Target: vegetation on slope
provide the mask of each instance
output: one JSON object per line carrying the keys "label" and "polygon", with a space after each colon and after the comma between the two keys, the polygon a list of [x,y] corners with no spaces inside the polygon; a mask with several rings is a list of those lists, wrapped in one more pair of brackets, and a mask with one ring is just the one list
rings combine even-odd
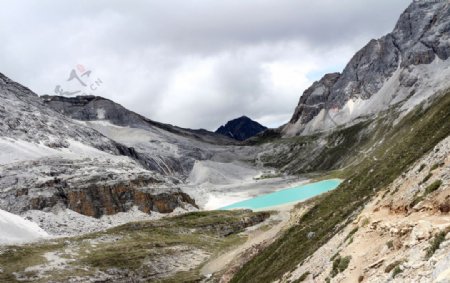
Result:
{"label": "vegetation on slope", "polygon": [[[298,225],[294,226],[270,246],[250,261],[235,275],[232,282],[272,282],[293,269],[326,242],[348,222],[350,217],[364,205],[373,196],[375,192],[391,183],[415,161],[429,151],[440,141],[450,134],[450,92],[436,98],[432,106],[427,108],[423,105],[416,107],[398,123],[385,131],[382,142],[376,145],[371,152],[364,157],[362,161],[347,167],[342,174],[349,176],[337,189],[327,194],[307,213],[301,219]],[[309,232],[315,232],[315,238],[307,238]]]}
{"label": "vegetation on slope", "polygon": [[[195,281],[201,279],[199,269],[202,263],[210,256],[218,253],[245,240],[242,236],[237,234],[245,228],[256,224],[267,218],[270,214],[263,212],[257,213],[242,211],[222,211],[196,212],[156,221],[151,221],[130,223],[104,231],[74,238],[57,239],[21,246],[10,246],[0,251],[0,282],[17,282],[22,281],[45,282],[66,282],[70,279],[74,282],[85,282],[91,279],[102,281],[112,278],[117,281],[126,278],[132,278],[138,281],[156,280],[163,282]],[[184,264],[187,266],[180,271],[179,266]]]}
{"label": "vegetation on slope", "polygon": [[267,166],[274,167],[291,174],[300,174],[334,170],[360,162],[362,158],[374,148],[380,140],[383,140],[385,133],[392,130],[393,121],[397,119],[398,113],[393,109],[379,113],[377,117],[367,117],[367,120],[357,123],[345,128],[341,127],[329,133],[318,133],[307,136],[300,136],[276,140],[267,145],[268,149],[264,153],[260,155],[258,161]]}
{"label": "vegetation on slope", "polygon": [[430,243],[430,247],[427,250],[426,254],[426,258],[430,258],[440,247],[441,243],[445,241],[446,234],[448,233],[447,229],[446,231],[442,231],[437,234]]}

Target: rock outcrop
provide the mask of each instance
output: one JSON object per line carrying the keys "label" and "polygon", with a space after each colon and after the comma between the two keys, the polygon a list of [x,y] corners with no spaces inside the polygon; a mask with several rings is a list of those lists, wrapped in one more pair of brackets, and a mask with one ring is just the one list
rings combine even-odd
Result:
{"label": "rock outcrop", "polygon": [[[436,81],[443,75],[435,71],[440,68],[445,69],[447,65],[432,67],[434,72],[424,75],[428,70],[417,69],[419,65],[426,65],[438,61],[448,60],[450,53],[450,5],[448,1],[437,1],[419,0],[412,3],[401,16],[393,31],[380,39],[372,40],[364,47],[354,55],[341,74],[335,73],[326,75],[304,92],[290,122],[283,129],[283,134],[294,135],[304,132],[320,131],[350,122],[359,116],[375,113],[386,109],[395,103],[423,99],[422,86],[430,88],[433,84],[442,89],[447,87]],[[419,79],[416,69],[423,75]]]}
{"label": "rock outcrop", "polygon": [[89,159],[79,160],[50,159],[2,166],[2,177],[0,181],[0,208],[18,214],[31,210],[40,210],[49,211],[55,206],[67,208],[87,216],[97,217],[115,214],[119,212],[126,212],[135,206],[140,210],[146,213],[156,212],[163,213],[173,212],[177,207],[196,207],[194,200],[165,180],[131,163],[119,162],[112,160]]}
{"label": "rock outcrop", "polygon": [[0,209],[19,214],[29,210],[50,210],[56,206],[61,206],[89,216],[98,217],[127,211],[135,206],[147,214],[153,211],[164,213],[172,212],[176,207],[196,206],[192,199],[174,186],[177,180],[159,175],[146,158],[142,157],[131,147],[126,146],[106,137],[99,132],[49,108],[39,97],[30,90],[0,74]]}
{"label": "rock outcrop", "polygon": [[243,141],[252,137],[266,130],[268,128],[256,122],[245,116],[243,116],[229,121],[223,126],[220,126],[216,131],[216,133],[235,139],[239,141]]}

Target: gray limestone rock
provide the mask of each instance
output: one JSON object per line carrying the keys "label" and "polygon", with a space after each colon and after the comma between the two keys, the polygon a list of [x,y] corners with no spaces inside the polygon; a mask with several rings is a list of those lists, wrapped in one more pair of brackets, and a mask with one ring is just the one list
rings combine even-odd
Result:
{"label": "gray limestone rock", "polygon": [[[316,82],[308,89],[303,94],[289,124],[305,124],[312,120],[323,109],[341,108],[351,99],[358,98],[367,100],[377,93],[398,68],[406,70],[413,65],[430,64],[437,58],[444,60],[448,59],[450,55],[450,5],[448,1],[437,1],[419,0],[413,2],[400,17],[393,31],[380,39],[372,40],[364,47],[354,55],[341,74],[326,74],[320,81]],[[411,87],[417,82],[417,78],[404,71],[400,79],[400,84],[405,87]]]}

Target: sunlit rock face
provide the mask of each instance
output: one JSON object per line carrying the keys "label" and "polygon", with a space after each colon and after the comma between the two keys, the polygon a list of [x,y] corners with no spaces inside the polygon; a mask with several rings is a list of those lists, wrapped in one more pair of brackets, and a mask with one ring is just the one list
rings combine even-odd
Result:
{"label": "sunlit rock face", "polygon": [[84,215],[98,217],[127,211],[134,207],[146,213],[156,212],[168,213],[179,207],[195,206],[194,201],[174,185],[175,179],[161,174],[156,170],[152,170],[152,164],[134,150],[107,137],[96,130],[72,119],[52,109],[30,90],[0,74],[0,209],[18,214],[31,210],[49,211],[55,207],[67,208]]}
{"label": "sunlit rock face", "polygon": [[[386,109],[394,103],[420,96],[420,90],[429,82],[436,82],[439,78],[437,72],[427,74],[420,66],[447,60],[450,55],[450,7],[448,1],[414,1],[404,12],[400,17],[393,31],[380,39],[372,40],[364,47],[354,55],[341,74],[335,73],[327,74],[321,79],[304,92],[291,120],[283,129],[284,135],[294,135],[306,132],[325,130],[338,124],[345,124],[362,115],[375,113]],[[357,115],[350,113],[348,105],[356,102],[356,108],[361,104],[360,111],[356,111]],[[439,66],[433,66],[434,71],[438,68],[446,69],[446,63]],[[416,74],[422,72],[422,78]],[[334,114],[338,117],[327,117]],[[441,85],[442,89],[447,86]]]}

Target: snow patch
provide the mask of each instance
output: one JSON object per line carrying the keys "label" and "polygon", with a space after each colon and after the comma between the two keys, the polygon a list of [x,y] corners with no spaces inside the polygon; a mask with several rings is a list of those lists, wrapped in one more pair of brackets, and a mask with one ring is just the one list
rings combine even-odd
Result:
{"label": "snow patch", "polygon": [[104,120],[105,118],[105,113],[106,113],[105,109],[100,108],[98,109],[97,110],[97,118],[101,120]]}
{"label": "snow patch", "polygon": [[16,162],[31,160],[33,160],[58,154],[58,151],[40,144],[33,143],[22,140],[15,140],[10,138],[2,137],[0,140],[0,165],[3,165]]}
{"label": "snow patch", "polygon": [[37,224],[27,220],[17,215],[12,214],[3,210],[0,210],[0,245],[19,244],[33,241],[44,238],[49,237],[49,234],[40,228]]}
{"label": "snow patch", "polygon": [[229,184],[248,181],[256,177],[262,173],[261,171],[249,167],[244,164],[238,163],[224,163],[211,161],[207,160],[208,161],[196,161],[192,170],[188,178],[188,183],[198,185],[213,184],[220,185]]}

